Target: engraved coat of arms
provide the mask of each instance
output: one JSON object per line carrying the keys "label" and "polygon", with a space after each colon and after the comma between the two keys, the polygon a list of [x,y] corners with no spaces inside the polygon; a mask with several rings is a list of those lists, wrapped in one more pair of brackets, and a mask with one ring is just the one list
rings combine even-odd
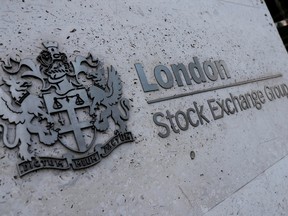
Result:
{"label": "engraved coat of arms", "polygon": [[[77,55],[73,61],[69,61],[66,54],[59,51],[58,43],[49,41],[43,43],[44,48],[37,57],[35,61],[28,59],[17,60],[10,58],[7,63],[2,63],[2,75],[0,81],[0,126],[4,146],[11,149],[18,148],[21,161],[18,165],[19,176],[22,176],[30,172],[41,169],[82,169],[99,163],[101,159],[107,156],[117,147],[121,144],[134,141],[132,133],[127,130],[127,121],[129,117],[129,100],[122,97],[122,83],[119,75],[113,66],[105,68],[102,62],[90,54],[86,57]],[[36,149],[47,147],[53,147],[59,143],[64,150],[62,157],[53,157],[45,155],[40,155]],[[107,132],[113,122],[113,135],[103,144],[96,144],[98,134]]]}

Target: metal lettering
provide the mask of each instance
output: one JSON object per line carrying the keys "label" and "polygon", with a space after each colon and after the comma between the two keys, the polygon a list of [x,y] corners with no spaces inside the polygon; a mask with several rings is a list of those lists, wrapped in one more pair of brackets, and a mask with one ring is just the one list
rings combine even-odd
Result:
{"label": "metal lettering", "polygon": [[223,113],[222,111],[220,115],[216,115],[215,112],[216,111],[218,110],[218,106],[214,106],[210,104],[215,103],[215,99],[210,99],[208,100],[207,101],[208,105],[212,114],[214,120],[215,120],[219,119],[223,117]]}
{"label": "metal lettering", "polygon": [[144,72],[143,67],[140,63],[135,63],[137,64],[134,64],[137,73],[141,84],[144,92],[156,91],[160,89],[158,87],[156,83],[152,84],[154,83],[149,84]]}
{"label": "metal lettering", "polygon": [[[157,83],[163,88],[168,89],[173,87],[173,78],[172,74],[168,68],[163,65],[159,65],[154,68],[154,73]],[[161,74],[165,74],[166,80],[167,81],[163,80],[163,78]]]}
{"label": "metal lettering", "polygon": [[[184,131],[188,129],[189,125],[188,119],[187,118],[184,112],[182,111],[177,111],[175,115],[175,117],[176,123],[179,128]],[[186,125],[182,126],[179,119],[179,115],[180,115],[182,116],[185,123],[185,124]]]}
{"label": "metal lettering", "polygon": [[181,71],[183,76],[185,80],[187,85],[191,85],[192,84],[191,82],[191,78],[188,73],[186,67],[182,63],[177,65],[173,64],[172,63],[171,67],[173,71],[173,73],[176,79],[176,81],[178,85],[179,86],[183,86],[183,84],[182,79],[180,75],[180,71]]}
{"label": "metal lettering", "polygon": [[175,115],[173,115],[170,113],[171,112],[167,110],[166,112],[167,116],[166,114],[166,119],[168,119],[170,123],[172,129],[174,133],[179,133],[180,131],[180,130],[176,128],[176,126],[173,121],[173,118],[175,118]]}
{"label": "metal lettering", "polygon": [[193,108],[189,108],[189,110],[188,108],[186,112],[189,123],[194,127],[197,127],[199,124],[199,120],[196,121],[196,123],[192,121],[192,119],[190,114],[191,112],[196,113],[196,112]]}
{"label": "metal lettering", "polygon": [[[204,71],[206,75],[208,78],[209,79],[212,81],[216,81],[218,78],[218,71],[216,67],[213,62],[209,61],[205,61],[203,65]],[[209,69],[209,67],[211,69],[211,73]]]}
{"label": "metal lettering", "polygon": [[207,117],[203,114],[203,110],[204,106],[202,105],[200,106],[200,110],[198,107],[196,102],[193,102],[194,106],[200,122],[202,126],[203,125],[205,120],[208,124],[210,122]]}
{"label": "metal lettering", "polygon": [[231,111],[230,107],[231,108],[229,104],[228,103],[228,102],[232,103],[232,100],[230,98],[226,98],[225,103],[226,106],[229,112],[229,113],[234,114],[236,110],[235,106]]}
{"label": "metal lettering", "polygon": [[173,87],[174,83],[174,78],[179,87],[183,86],[183,77],[187,85],[191,85],[192,84],[191,80],[198,84],[207,82],[206,76],[210,81],[216,81],[219,73],[220,79],[231,78],[231,76],[227,67],[226,63],[222,60],[211,62],[213,61],[207,61],[203,62],[203,69],[197,57],[193,57],[193,61],[188,64],[188,71],[183,63],[175,64],[171,64],[171,68],[173,72],[173,75],[167,67],[163,65],[159,65],[155,66],[154,71],[154,76],[158,84],[154,83],[149,83],[145,74],[142,64],[138,63],[134,64],[139,79],[144,92],[158,91],[160,86],[165,89],[169,89]]}
{"label": "metal lettering", "polygon": [[[225,62],[223,61],[225,60],[221,60],[219,61],[214,61],[215,64],[217,68],[219,75],[221,79],[225,79],[225,75],[226,75],[226,76],[228,79],[232,77],[231,76],[227,66]],[[225,73],[225,74],[224,76],[223,70]]]}
{"label": "metal lettering", "polygon": [[[198,84],[203,83],[201,82],[206,82],[206,78],[205,78],[203,70],[201,66],[197,57],[193,57],[194,62],[190,62],[188,66],[189,68],[189,70],[193,80]],[[195,69],[197,70],[198,74],[198,75],[196,74]]]}
{"label": "metal lettering", "polygon": [[264,89],[264,91],[268,99],[271,101],[275,99],[275,96],[273,92],[270,88],[271,87],[265,86]]}
{"label": "metal lettering", "polygon": [[216,102],[219,106],[221,110],[222,115],[224,115],[224,111],[227,115],[231,114],[229,112],[225,107],[224,100],[221,100],[221,102],[217,101]]}
{"label": "metal lettering", "polygon": [[153,120],[156,125],[164,128],[166,131],[165,133],[159,132],[158,134],[161,138],[165,138],[169,136],[170,134],[170,129],[168,125],[164,123],[159,121],[157,118],[157,117],[161,117],[164,118],[164,114],[160,112],[158,112],[153,115]]}

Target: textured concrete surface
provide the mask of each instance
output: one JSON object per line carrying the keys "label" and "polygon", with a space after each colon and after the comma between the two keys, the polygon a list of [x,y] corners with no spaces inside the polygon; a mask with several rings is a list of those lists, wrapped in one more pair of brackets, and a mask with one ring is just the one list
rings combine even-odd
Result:
{"label": "textured concrete surface", "polygon": [[[284,83],[288,84],[288,67],[287,54],[263,0],[224,0],[136,1],[132,0],[122,1],[113,0],[89,1],[9,1],[3,0],[0,5],[0,59],[6,61],[9,56],[35,58],[42,49],[41,42],[50,40],[59,42],[60,50],[67,52],[69,59],[78,54],[85,55],[90,52],[100,58],[107,66],[112,65],[117,69],[123,80],[123,95],[133,101],[128,126],[137,139],[131,144],[124,144],[97,165],[81,171],[67,171],[47,170],[36,172],[19,179],[15,165],[19,160],[16,149],[10,150],[0,143],[0,215],[206,215],[284,215],[288,213],[287,193],[288,115],[288,101],[286,97],[266,102],[260,110],[253,108],[214,121],[207,105],[207,99],[226,99],[230,94],[237,95]],[[161,63],[169,68],[171,64],[183,63],[186,67],[195,55],[203,62],[209,60],[224,60],[230,71],[231,79],[180,87],[175,86],[171,89],[148,93],[144,93],[134,67],[134,63],[142,63],[149,81],[154,82],[153,68]],[[153,113],[169,111],[172,113],[192,107],[194,102],[205,107],[204,112],[209,118],[210,122],[178,133],[172,133],[164,140],[157,135],[161,129],[153,123]],[[146,104],[147,100],[275,74],[282,73],[283,77],[205,93],[155,104]],[[195,151],[195,159],[191,160],[190,151]]]}

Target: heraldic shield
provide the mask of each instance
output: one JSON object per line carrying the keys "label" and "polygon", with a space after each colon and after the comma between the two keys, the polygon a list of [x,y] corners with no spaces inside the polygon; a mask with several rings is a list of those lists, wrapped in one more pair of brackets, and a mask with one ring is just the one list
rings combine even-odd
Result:
{"label": "heraldic shield", "polygon": [[59,140],[64,146],[73,151],[83,153],[90,149],[93,144],[95,134],[96,130],[92,121],[92,117],[81,120],[80,116],[77,116],[78,113],[85,112],[85,108],[89,108],[91,104],[88,98],[88,95],[85,88],[80,89],[72,90],[62,96],[54,93],[44,94],[44,100],[47,108],[48,114],[52,115],[55,120],[55,127],[61,129],[58,131],[59,135]]}
{"label": "heraldic shield", "polygon": [[[19,176],[22,176],[36,170],[50,168],[64,170],[71,168],[75,170],[89,167],[100,162],[102,158],[107,157],[114,149],[122,144],[135,141],[132,133],[128,131],[126,122],[129,118],[129,100],[122,97],[122,86],[120,77],[113,66],[104,68],[103,63],[90,54],[86,57],[78,55],[73,61],[68,61],[66,54],[59,51],[57,42],[46,42],[42,44],[45,49],[40,52],[35,61],[28,59],[17,60],[10,58],[6,64],[2,64],[2,79],[0,83],[0,127],[4,146],[11,149],[18,147],[21,161],[18,165]],[[56,157],[52,153],[43,155],[36,150],[39,145],[43,148],[54,146],[54,152],[56,144],[60,144],[68,152]],[[107,131],[112,120],[116,126],[114,132],[106,142],[101,144],[96,144],[98,136]]]}

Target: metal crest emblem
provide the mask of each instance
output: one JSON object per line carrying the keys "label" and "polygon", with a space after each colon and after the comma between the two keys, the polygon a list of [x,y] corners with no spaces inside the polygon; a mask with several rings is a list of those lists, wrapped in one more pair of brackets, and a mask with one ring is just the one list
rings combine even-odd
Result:
{"label": "metal crest emblem", "polygon": [[[126,122],[129,117],[129,100],[122,97],[122,86],[120,76],[112,66],[105,69],[103,63],[90,54],[86,57],[76,56],[74,61],[69,61],[66,54],[59,51],[58,42],[48,42],[42,43],[45,49],[40,53],[35,61],[28,59],[17,60],[10,58],[7,63],[2,63],[2,77],[0,81],[0,127],[4,146],[11,149],[18,147],[20,160],[18,164],[18,171],[20,176],[41,169],[72,169],[76,170],[92,166],[100,162],[102,158],[106,157],[117,147],[121,144],[134,141],[132,133],[128,131]],[[99,134],[107,134],[108,129],[114,132],[112,136],[110,135],[103,144],[97,144]],[[53,157],[45,152],[47,148],[59,153],[61,157]],[[109,127],[113,121],[113,129]]]}

